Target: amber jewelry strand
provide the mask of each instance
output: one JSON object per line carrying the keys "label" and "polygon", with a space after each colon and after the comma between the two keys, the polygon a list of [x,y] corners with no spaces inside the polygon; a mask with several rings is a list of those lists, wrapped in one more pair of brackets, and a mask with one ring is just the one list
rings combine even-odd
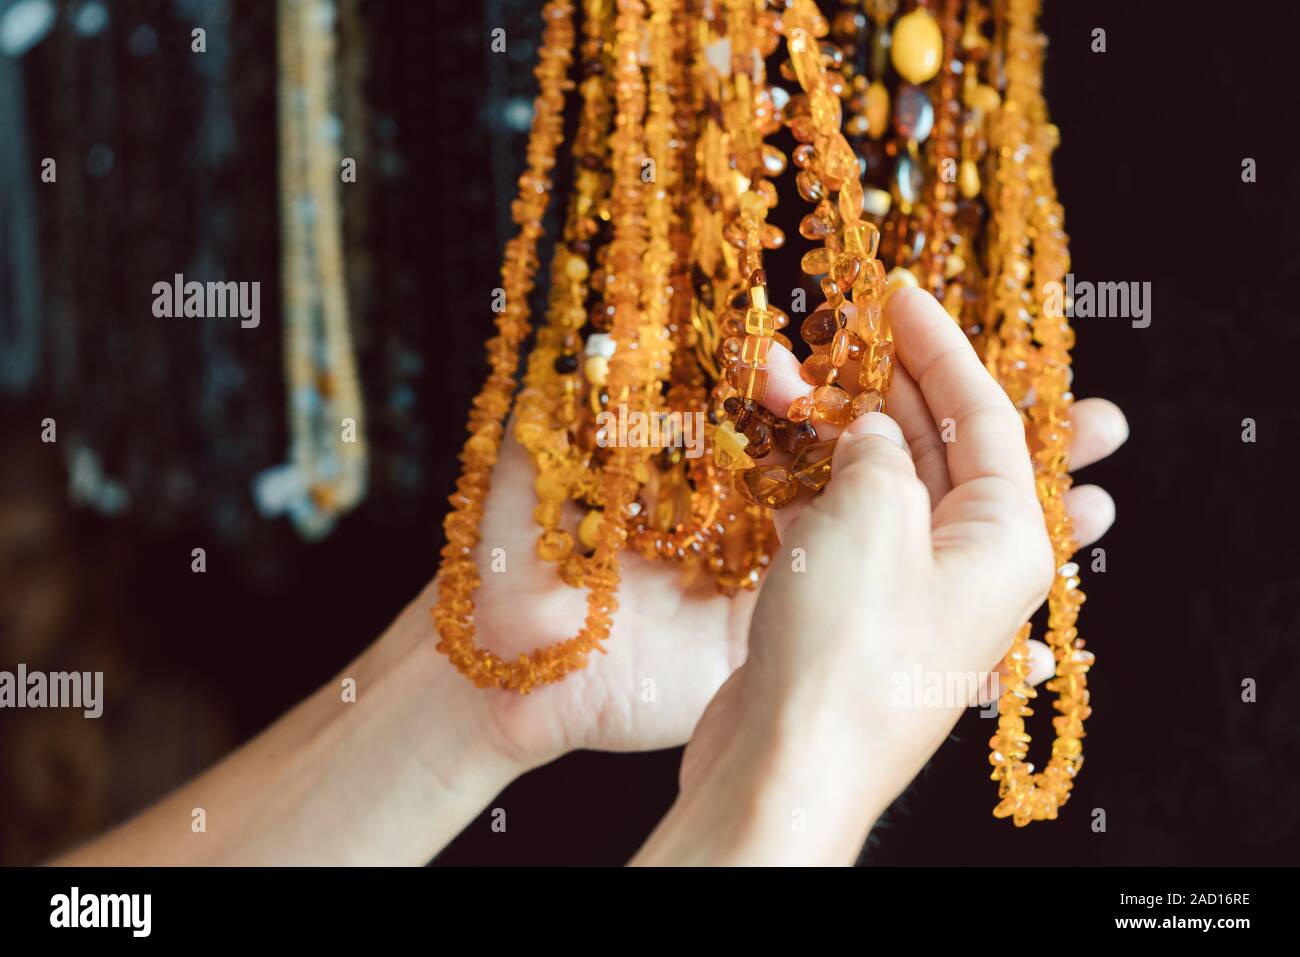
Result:
{"label": "amber jewelry strand", "polygon": [[[362,401],[349,322],[343,262],[338,172],[341,152],[338,137],[328,132],[340,126],[330,107],[335,51],[333,16],[323,17],[321,11],[333,12],[333,5],[296,0],[279,0],[277,28],[280,66],[279,110],[286,365],[292,466],[298,470],[308,499],[289,508],[300,532],[314,538],[328,531],[336,516],[354,507],[365,495],[368,457]],[[344,426],[351,423],[352,441],[342,441]]]}
{"label": "amber jewelry strand", "polygon": [[[584,0],[579,111],[571,151],[575,180],[551,270],[549,298],[516,405],[515,434],[535,466],[537,553],[570,586],[589,588],[586,621],[576,637],[507,662],[474,644],[474,547],[529,322],[528,305],[574,43],[571,3],[549,3],[527,171],[512,212],[521,230],[507,247],[502,276],[507,302],[488,350],[492,372],[471,413],[464,469],[449,518],[437,618],[441,648],[476,684],[524,692],[581,668],[610,635],[624,550],[678,566],[684,589],[706,574],[723,594],[757,586],[777,546],[771,511],[824,488],[832,477],[832,446],[817,430],[884,407],[896,362],[884,304],[898,287],[922,285],[938,295],[1023,415],[1038,492],[1059,570],[1048,600],[1047,642],[1056,657],[1056,742],[1041,774],[1028,764],[1028,625],[1014,639],[991,758],[1001,797],[995,812],[1019,825],[1056,816],[1081,765],[1089,655],[1075,630],[1082,595],[1067,512],[1071,328],[1038,294],[1068,272],[1067,238],[1049,164],[1058,139],[1041,93],[1043,41],[1036,28],[1037,0],[863,0],[844,4],[833,29],[813,0]],[[810,389],[779,416],[764,407],[771,344],[790,346],[787,315],[768,298],[766,259],[784,254],[785,235],[767,218],[779,199],[776,181],[789,161],[805,210],[797,232],[814,245],[794,255],[820,298],[799,326],[811,354],[799,368]],[[703,458],[688,459],[681,448],[610,435],[605,413],[707,415]],[[797,143],[790,157],[766,140],[785,125]],[[766,67],[785,46],[778,80],[769,84]],[[575,531],[565,521],[572,504],[586,512]]]}
{"label": "amber jewelry strand", "polygon": [[[582,435],[587,417],[583,405],[583,342],[580,332],[587,319],[585,301],[591,288],[592,264],[602,207],[608,204],[607,143],[613,116],[605,50],[612,38],[609,0],[585,0],[580,84],[581,108],[574,143],[574,188],[564,226],[563,240],[553,260],[548,315],[528,360],[523,387],[516,400],[515,437],[533,458],[538,503],[533,512],[539,528],[536,553],[543,560],[559,563],[564,581],[575,586],[582,585],[585,562],[575,551],[574,535],[560,527],[564,503],[573,495],[595,497],[599,479],[591,464],[590,444]],[[586,380],[594,391],[605,386],[604,357],[592,356],[586,359]],[[601,520],[599,510],[591,511],[578,530],[586,543],[594,546],[593,525]]]}
{"label": "amber jewelry strand", "polygon": [[474,643],[473,595],[480,581],[472,553],[480,538],[479,525],[513,395],[521,345],[530,331],[528,298],[538,269],[537,247],[551,190],[550,175],[563,134],[563,111],[574,42],[573,6],[570,0],[549,0],[542,11],[545,25],[536,74],[540,84],[526,153],[527,167],[519,182],[519,194],[512,206],[512,218],[520,231],[507,243],[501,272],[505,303],[496,320],[496,333],[486,345],[490,372],[482,390],[473,400],[467,426],[469,434],[460,454],[463,468],[444,526],[446,538],[439,575],[439,599],[432,613],[441,638],[438,647],[475,685],[522,689],[535,669],[531,661],[508,662]]}
{"label": "amber jewelry strand", "polygon": [[[1046,686],[1057,695],[1053,724],[1056,734],[1048,764],[1039,774],[1025,760],[1030,739],[1023,722],[1032,712],[1027,703],[1036,695],[1029,681],[1028,625],[1019,632],[1005,662],[1009,685],[999,700],[999,732],[990,741],[993,778],[999,782],[1000,801],[994,812],[1021,827],[1033,820],[1054,819],[1070,793],[1082,763],[1083,723],[1090,713],[1086,675],[1095,658],[1084,648],[1075,626],[1084,595],[1078,588],[1078,567],[1070,560],[1076,546],[1063,499],[1070,486],[1067,457],[1070,430],[1069,351],[1074,336],[1063,316],[1054,316],[1039,305],[1031,330],[1039,346],[1035,362],[1034,399],[1028,415],[1038,447],[1035,453],[1036,482],[1058,569],[1049,593],[1047,642],[1056,660],[1056,674]],[[1041,94],[1041,58],[1044,39],[1037,31],[1038,0],[1008,0],[1006,108],[1022,112],[1024,121],[1008,128],[1012,132],[1028,131],[1027,138],[1007,143],[1006,161],[1022,163],[1038,198],[1029,214],[1034,244],[1033,272],[1035,288],[1043,290],[1048,282],[1060,282],[1069,266],[1062,213],[1051,182],[1050,156],[1056,142],[1056,129],[1048,124]]]}

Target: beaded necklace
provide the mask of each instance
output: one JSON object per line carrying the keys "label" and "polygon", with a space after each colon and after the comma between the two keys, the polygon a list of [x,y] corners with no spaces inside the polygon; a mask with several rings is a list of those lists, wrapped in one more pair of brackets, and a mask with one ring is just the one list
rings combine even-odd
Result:
{"label": "beaded necklace", "polygon": [[285,509],[301,534],[312,539],[326,534],[339,516],[364,498],[367,476],[368,446],[351,332],[342,254],[342,230],[339,197],[341,160],[340,125],[330,106],[334,67],[334,3],[320,0],[279,0],[277,23],[280,64],[280,172],[283,260],[284,342],[291,460],[287,472],[276,470],[259,478],[258,487],[265,510]]}
{"label": "beaded necklace", "polygon": [[[586,621],[575,637],[507,661],[475,643],[473,594],[480,581],[472,554],[514,390],[520,349],[531,330],[528,304],[558,152],[576,32],[573,0],[548,0],[538,67],[539,92],[502,269],[503,306],[487,348],[491,372],[471,408],[461,476],[449,512],[435,617],[441,649],[474,684],[524,693],[580,669],[610,635],[624,548],[710,574],[723,594],[757,586],[776,546],[770,511],[824,488],[833,475],[833,445],[817,432],[885,407],[894,369],[894,349],[883,306],[895,289],[919,284],[940,298],[1022,413],[1059,573],[1049,596],[1047,642],[1056,656],[1056,741],[1042,773],[1027,763],[1028,625],[1013,640],[990,758],[1001,798],[994,813],[1019,825],[1056,816],[1082,763],[1083,722],[1089,711],[1085,674],[1092,662],[1075,628],[1081,595],[1064,495],[1068,488],[1070,326],[1046,310],[1033,292],[1068,271],[1067,241],[1049,165],[1057,139],[1040,90],[1044,41],[1037,29],[1038,0],[861,0],[847,0],[833,26],[811,0],[583,0],[579,114],[571,152],[575,181],[551,269],[550,299],[518,395],[515,434],[536,467],[538,552],[568,584],[589,589]],[[795,348],[784,332],[790,317],[770,300],[765,256],[781,253],[787,237],[770,219],[788,158],[766,139],[785,127],[793,136],[793,188],[808,206],[798,223],[800,269],[819,299],[801,322],[801,377],[813,388],[778,417],[764,407],[772,342]],[[613,411],[661,420],[668,414],[707,414],[706,456],[688,460],[679,448],[609,440]],[[783,50],[779,81],[769,84],[766,63]],[[570,501],[584,509],[574,529],[565,520]]]}

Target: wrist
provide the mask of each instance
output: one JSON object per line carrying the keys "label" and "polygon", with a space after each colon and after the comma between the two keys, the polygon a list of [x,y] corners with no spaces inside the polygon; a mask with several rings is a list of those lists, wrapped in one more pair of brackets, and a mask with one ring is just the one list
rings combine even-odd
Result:
{"label": "wrist", "polygon": [[768,865],[844,865],[853,863],[873,823],[890,801],[877,764],[867,759],[854,729],[848,728],[823,711],[758,693],[752,683],[737,703],[739,718],[726,744],[708,762],[688,768],[679,799],[634,862],[639,864]]}

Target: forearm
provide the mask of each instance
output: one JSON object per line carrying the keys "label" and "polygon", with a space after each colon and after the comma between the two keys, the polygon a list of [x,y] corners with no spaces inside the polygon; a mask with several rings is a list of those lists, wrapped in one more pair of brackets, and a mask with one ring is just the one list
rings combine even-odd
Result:
{"label": "forearm", "polygon": [[[213,865],[270,864],[423,864],[432,857],[523,769],[501,756],[473,690],[434,649],[426,595],[420,597],[402,614],[385,635],[340,674],[249,743],[130,822],[57,860],[56,864],[190,864]],[[343,679],[355,679],[355,701],[344,700]],[[203,829],[195,822],[201,808]]]}

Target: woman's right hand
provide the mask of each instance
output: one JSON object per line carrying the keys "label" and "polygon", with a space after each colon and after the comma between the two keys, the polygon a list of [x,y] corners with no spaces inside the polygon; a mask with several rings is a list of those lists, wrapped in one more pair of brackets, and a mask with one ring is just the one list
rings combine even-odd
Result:
{"label": "woman's right hand", "polygon": [[[887,305],[901,368],[890,396],[890,409],[908,425],[876,412],[855,420],[837,440],[834,479],[782,532],[782,550],[803,549],[802,563],[777,561],[760,594],[750,633],[749,657],[709,705],[683,758],[681,798],[637,859],[642,862],[701,863],[851,863],[876,817],[924,765],[972,699],[933,701],[920,696],[930,681],[950,688],[950,677],[993,673],[1019,627],[1043,602],[1055,572],[1020,416],[942,307],[922,291],[902,290]],[[1126,434],[1121,414],[1107,403],[1118,421],[1108,424],[1099,457],[1112,451]],[[1035,658],[1035,681],[1052,674],[1051,655],[1040,645]],[[938,441],[936,422],[954,422],[955,441]]]}

